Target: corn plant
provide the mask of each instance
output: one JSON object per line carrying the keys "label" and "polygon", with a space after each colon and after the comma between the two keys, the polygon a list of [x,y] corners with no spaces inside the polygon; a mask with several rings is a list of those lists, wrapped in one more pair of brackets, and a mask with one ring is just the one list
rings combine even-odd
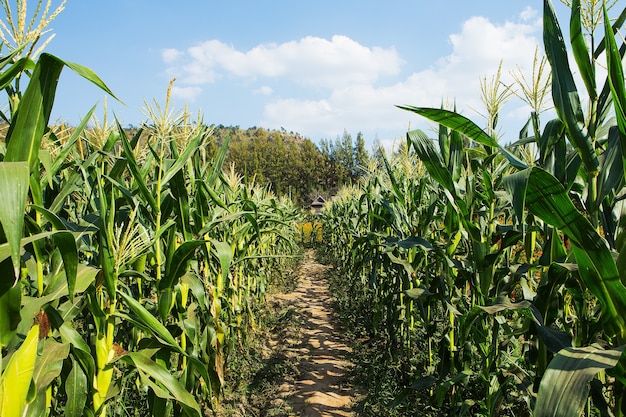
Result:
{"label": "corn plant", "polygon": [[[556,338],[562,341],[554,344],[554,334],[543,331],[543,318],[533,310],[539,335],[542,341],[556,355],[546,370],[547,354],[543,345],[543,362],[537,363],[537,375],[543,377],[535,410],[536,414],[572,415],[582,409],[586,400],[586,390],[571,391],[572,385],[554,382],[564,377],[566,370],[577,370],[575,381],[590,381],[597,371],[615,366],[621,351],[621,320],[615,312],[623,308],[624,287],[616,278],[618,274],[610,255],[609,247],[599,234],[598,219],[602,218],[603,228],[610,242],[614,241],[616,221],[613,214],[614,196],[620,189],[623,168],[616,163],[617,128],[605,125],[611,100],[609,89],[611,81],[607,80],[601,93],[596,93],[593,63],[599,55],[599,49],[589,53],[580,33],[580,2],[573,2],[570,29],[574,54],[590,99],[590,111],[586,119],[583,113],[568,62],[560,30],[551,4],[545,1],[544,22],[544,42],[548,59],[552,67],[552,92],[559,119],[548,124],[541,137],[535,132],[535,140],[542,151],[542,161],[546,162],[546,154],[560,150],[559,154],[551,154],[553,173],[560,173],[561,181],[538,167],[528,168],[507,177],[505,183],[511,199],[520,231],[528,236],[534,236],[532,228],[524,230],[523,219],[532,220],[531,216],[536,216],[546,226],[542,227],[543,235],[539,240],[545,255],[540,263],[551,266],[541,282],[546,290],[551,287],[550,291],[534,298],[544,316],[554,315],[547,304],[554,301],[557,270],[564,276],[568,276],[556,265],[566,259],[575,259],[578,268],[573,270],[584,285],[566,285],[570,296],[578,294],[574,309],[580,314],[581,325],[575,327],[574,345],[561,335]],[[471,139],[484,144],[489,141],[489,137],[459,115],[417,108],[407,108],[463,133]],[[598,318],[584,317],[587,308],[597,302],[601,307],[600,327],[607,341],[617,344],[615,350],[606,350],[607,361],[603,361],[601,366],[592,368],[584,359],[592,355],[604,355],[598,349],[570,347],[592,342],[598,330],[593,324]],[[577,152],[573,157],[563,157],[562,149],[566,137]],[[614,31],[606,14],[605,37],[611,45]],[[586,216],[579,214],[567,193],[568,188],[578,204],[586,209]],[[506,149],[501,151],[513,166],[523,168]],[[614,46],[611,61],[622,61],[619,53]],[[584,188],[577,188],[573,183],[582,174]],[[532,260],[533,252],[526,244],[526,258]],[[586,299],[585,292],[591,292],[597,301]],[[618,384],[616,409],[621,408]],[[536,113],[532,117],[534,127],[539,125]],[[572,253],[568,256],[565,250],[571,243]],[[620,27],[624,11],[615,26]],[[555,231],[563,232],[562,239]]]}
{"label": "corn plant", "polygon": [[[0,191],[7,202],[0,210],[0,238],[2,278],[0,285],[0,414],[10,416],[35,415],[123,415],[146,412],[155,415],[202,415],[219,402],[230,355],[235,354],[255,325],[255,315],[267,289],[297,248],[292,243],[299,212],[290,202],[274,196],[266,189],[237,182],[235,175],[222,172],[229,141],[225,141],[217,155],[206,155],[212,131],[200,118],[193,122],[186,110],[174,111],[167,95],[164,107],[156,102],[145,111],[150,121],[130,138],[120,125],[103,123],[87,127],[95,109],[91,109],[76,128],[69,130],[49,129],[48,122],[60,73],[65,65],[113,96],[104,83],[89,69],[44,53],[33,48],[39,36],[15,36],[34,27],[24,27],[25,2],[18,2],[18,18],[0,26],[4,31],[15,26],[14,39],[18,42],[1,61],[3,86],[11,103],[10,113],[2,116],[9,122],[0,170]],[[38,29],[42,29],[59,10],[48,17],[49,1]]]}
{"label": "corn plant", "polygon": [[[410,398],[420,404],[424,390],[430,400],[424,409],[439,413],[496,415],[506,408],[533,409],[535,415],[575,415],[595,409],[622,415],[623,321],[618,312],[624,308],[624,287],[621,280],[622,206],[619,196],[623,186],[624,75],[621,64],[626,45],[618,46],[615,35],[626,17],[626,8],[612,22],[604,10],[604,40],[596,44],[596,34],[582,34],[585,10],[578,1],[572,2],[570,25],[572,54],[577,64],[573,71],[552,4],[544,1],[544,43],[547,60],[537,58],[531,84],[518,75],[525,100],[532,104],[533,111],[517,142],[503,147],[497,135],[498,111],[511,92],[499,91],[498,74],[490,87],[486,79],[481,82],[488,120],[485,130],[453,110],[400,106],[438,123],[438,137],[434,140],[420,130],[407,133],[408,149],[418,157],[413,170],[425,169],[428,175],[419,180],[398,177],[390,170],[373,178],[348,201],[335,200],[325,213],[324,231],[328,233],[329,253],[356,278],[342,286],[353,293],[351,307],[372,306],[370,326],[378,333],[384,328],[394,346],[422,345],[418,351],[405,350],[407,356],[393,356],[388,360],[402,363],[405,371],[395,405],[402,408]],[[551,90],[558,118],[541,125],[540,115],[546,93]],[[596,67],[604,50],[609,74],[601,89],[596,87]],[[589,103],[585,114],[574,78],[574,72],[580,73]],[[542,73],[550,63],[551,89],[544,85]],[[410,210],[421,214],[419,219],[405,214]],[[616,379],[611,383],[607,373]]]}

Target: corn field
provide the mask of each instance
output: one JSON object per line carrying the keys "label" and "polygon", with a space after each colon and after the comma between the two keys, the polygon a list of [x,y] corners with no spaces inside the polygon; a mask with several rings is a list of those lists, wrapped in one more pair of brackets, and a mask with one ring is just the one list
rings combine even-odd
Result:
{"label": "corn field", "polygon": [[[0,2],[8,21],[1,24],[0,88],[7,94],[8,110],[0,113],[4,135],[0,153],[0,416],[206,415],[219,406],[229,362],[252,335],[269,286],[291,265],[298,252],[297,242],[318,247],[337,267],[335,289],[339,306],[367,329],[397,386],[384,415],[622,416],[626,414],[626,249],[626,209],[623,204],[626,181],[626,84],[623,67],[626,44],[623,37],[626,8],[616,3],[572,0],[567,43],[550,0],[544,0],[544,59],[537,55],[531,79],[518,74],[519,95],[533,109],[516,142],[503,145],[497,134],[500,107],[513,92],[500,82],[500,74],[480,82],[488,116],[485,129],[453,110],[403,105],[397,110],[417,113],[436,124],[435,139],[420,130],[409,131],[401,151],[386,159],[359,182],[342,190],[318,217],[306,219],[299,208],[260,185],[250,185],[225,165],[228,139],[215,154],[208,152],[213,130],[201,118],[171,107],[169,89],[164,102],[145,103],[146,124],[132,135],[106,116],[92,127],[93,107],[76,127],[50,126],[50,116],[62,70],[71,70],[116,100],[116,96],[91,69],[44,52],[46,27],[63,8],[40,0],[33,20],[26,23],[26,0],[20,0],[14,17],[8,2]],[[546,121],[540,118],[550,94],[557,118]]]}
{"label": "corn field", "polygon": [[[398,390],[387,404],[399,415],[532,415],[537,416],[626,415],[626,375],[623,354],[626,341],[626,245],[624,198],[626,147],[626,93],[623,68],[625,7],[612,19],[603,3],[571,1],[570,42],[566,44],[551,1],[545,0],[543,21],[545,60],[536,57],[535,71],[530,81],[519,75],[520,95],[533,109],[516,142],[503,146],[496,135],[499,108],[509,93],[497,77],[482,83],[482,97],[488,112],[486,129],[452,110],[409,106],[399,107],[436,123],[434,139],[421,130],[408,131],[404,147],[359,184],[343,190],[323,212],[324,252],[340,270],[336,291],[342,309],[364,325],[372,341],[380,340],[387,371],[396,379]],[[546,122],[539,117],[550,94],[558,118]],[[596,80],[601,68],[606,68],[606,79]]]}
{"label": "corn field", "polygon": [[211,128],[169,105],[169,91],[165,103],[146,103],[147,124],[130,138],[118,123],[97,122],[95,127],[88,127],[93,108],[76,128],[47,127],[60,73],[66,67],[116,98],[96,74],[89,69],[48,54],[32,53],[40,36],[11,37],[17,41],[0,60],[0,85],[8,96],[10,111],[2,116],[7,125],[0,166],[1,224],[0,243],[0,414],[4,416],[203,415],[219,403],[228,361],[255,328],[255,318],[269,285],[291,261],[296,222],[301,212],[290,202],[275,196],[265,187],[245,185],[237,174],[223,167],[228,140],[214,156],[204,151],[211,138]]}

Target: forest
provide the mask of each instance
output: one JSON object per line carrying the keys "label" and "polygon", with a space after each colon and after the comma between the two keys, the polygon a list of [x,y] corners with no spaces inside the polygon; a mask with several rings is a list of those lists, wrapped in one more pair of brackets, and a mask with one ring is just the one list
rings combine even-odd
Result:
{"label": "forest", "polygon": [[215,145],[219,146],[226,138],[230,137],[228,152],[226,159],[226,165],[233,164],[236,171],[248,179],[260,184],[268,184],[273,193],[290,197],[303,208],[319,195],[328,200],[332,196],[343,186],[354,182],[363,175],[368,166],[370,157],[362,134],[358,133],[354,141],[350,133],[344,131],[343,135],[332,140],[321,140],[319,147],[310,140],[292,132],[268,130],[254,127],[244,130],[237,127],[226,127],[219,125],[214,130]]}

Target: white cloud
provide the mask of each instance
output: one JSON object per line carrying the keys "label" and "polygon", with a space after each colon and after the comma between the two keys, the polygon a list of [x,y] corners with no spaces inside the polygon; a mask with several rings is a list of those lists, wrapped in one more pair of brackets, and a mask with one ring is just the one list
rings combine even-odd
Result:
{"label": "white cloud", "polygon": [[172,86],[172,97],[177,98],[187,101],[194,101],[197,96],[202,92],[202,88],[197,86],[190,86],[184,87]]}
{"label": "white cloud", "polygon": [[526,22],[532,21],[536,21],[539,16],[539,12],[528,5],[521,13],[520,16],[521,19]]}
{"label": "white cloud", "polygon": [[[285,126],[305,134],[312,132],[323,137],[335,137],[344,130],[370,132],[370,140],[375,132],[405,132],[409,124],[425,123],[423,118],[398,109],[394,105],[408,105],[437,107],[446,102],[459,105],[457,109],[480,125],[485,121],[473,109],[483,109],[479,94],[479,80],[486,76],[488,80],[496,73],[501,60],[503,60],[503,81],[510,84],[512,80],[508,72],[519,67],[528,74],[532,66],[532,60],[536,46],[540,41],[540,20],[532,18],[530,9],[523,12],[524,22],[508,22],[496,24],[483,17],[474,17],[467,20],[459,33],[449,36],[453,52],[442,57],[428,69],[410,74],[403,79],[384,85],[369,83],[348,82],[333,89],[327,97],[317,101],[289,99],[271,101],[266,105],[263,123],[269,126]],[[502,127],[506,122],[505,118],[514,119],[513,126],[505,131],[508,138],[515,138],[528,115],[519,111],[509,112],[504,110],[501,115]],[[392,140],[396,137],[381,137],[380,140]]]}
{"label": "white cloud", "polygon": [[265,85],[253,91],[254,95],[255,94],[265,95],[268,96],[273,94],[273,89],[269,86]]}
{"label": "white cloud", "polygon": [[184,54],[183,52],[173,48],[167,48],[162,50],[161,55],[164,62],[168,64],[174,62],[178,59]]}
{"label": "white cloud", "polygon": [[168,50],[163,53],[164,62],[172,65],[169,70],[174,76],[177,72],[182,81],[192,84],[200,84],[214,82],[221,74],[253,79],[259,77],[288,79],[293,82],[304,85],[331,88],[354,82],[369,83],[377,81],[381,76],[397,75],[403,62],[394,48],[366,47],[345,36],[335,35],[331,40],[310,36],[297,41],[293,41],[280,44],[262,44],[244,52],[238,51],[232,46],[217,40],[210,40],[189,48],[184,54]]}
{"label": "white cloud", "polygon": [[[271,96],[265,104],[263,118],[259,124],[269,128],[283,126],[317,140],[322,137],[334,138],[346,129],[350,132],[363,131],[369,139],[378,134],[380,141],[396,139],[391,132],[404,132],[409,124],[425,123],[423,119],[394,107],[402,104],[439,107],[442,102],[456,103],[460,111],[480,124],[485,123],[472,109],[482,108],[479,96],[479,78],[486,76],[489,80],[503,60],[503,82],[510,83],[509,71],[519,67],[529,75],[536,45],[541,43],[541,19],[534,9],[526,8],[517,20],[496,24],[484,17],[473,17],[465,21],[459,33],[449,35],[451,52],[438,58],[429,68],[399,77],[404,61],[394,47],[385,48],[364,46],[345,36],[335,35],[330,40],[311,36],[299,40],[277,44],[262,44],[244,52],[217,40],[203,42],[184,51],[163,50],[163,61],[169,65],[168,75],[177,77],[184,86],[177,94],[193,97],[199,93],[201,85],[223,79],[240,80],[245,87],[259,80],[263,83],[261,88],[250,88],[250,93]],[[501,119],[516,119],[513,127],[505,130],[509,138],[514,138],[526,119],[517,102],[501,114]]]}

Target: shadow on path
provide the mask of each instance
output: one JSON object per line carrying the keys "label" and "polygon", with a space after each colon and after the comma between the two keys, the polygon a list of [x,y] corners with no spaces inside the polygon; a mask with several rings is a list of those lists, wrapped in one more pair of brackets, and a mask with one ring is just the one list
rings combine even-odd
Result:
{"label": "shadow on path", "polygon": [[283,382],[279,389],[279,394],[292,409],[295,416],[331,417],[354,416],[351,412],[351,404],[353,400],[353,390],[347,379],[349,363],[346,358],[351,349],[344,342],[341,331],[335,322],[331,299],[325,274],[327,267],[319,264],[315,261],[313,251],[307,251],[300,267],[298,286],[294,291],[288,294],[275,295],[271,301],[284,306],[288,304],[298,316],[300,327],[287,349],[289,354],[297,357],[297,368],[300,374],[292,380]]}

